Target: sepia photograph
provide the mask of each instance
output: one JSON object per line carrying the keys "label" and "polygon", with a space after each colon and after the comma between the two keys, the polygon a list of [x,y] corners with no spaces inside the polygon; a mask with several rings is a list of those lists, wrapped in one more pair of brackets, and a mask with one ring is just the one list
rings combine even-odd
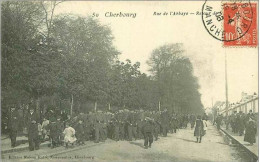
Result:
{"label": "sepia photograph", "polygon": [[257,162],[259,153],[259,133],[258,48],[258,1],[248,0],[150,1],[86,1],[2,0],[1,5],[1,151],[0,161],[7,162],[97,162],[101,161],[112,162],[219,162]]}

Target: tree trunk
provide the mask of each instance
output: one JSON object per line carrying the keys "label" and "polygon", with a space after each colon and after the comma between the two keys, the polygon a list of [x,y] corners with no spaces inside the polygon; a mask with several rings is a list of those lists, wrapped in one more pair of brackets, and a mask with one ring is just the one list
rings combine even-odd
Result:
{"label": "tree trunk", "polygon": [[159,111],[161,111],[161,105],[159,100]]}
{"label": "tree trunk", "polygon": [[95,101],[95,106],[94,109],[96,113],[97,110],[97,101]]}
{"label": "tree trunk", "polygon": [[70,114],[72,118],[73,103],[73,94],[71,94],[71,103]]}

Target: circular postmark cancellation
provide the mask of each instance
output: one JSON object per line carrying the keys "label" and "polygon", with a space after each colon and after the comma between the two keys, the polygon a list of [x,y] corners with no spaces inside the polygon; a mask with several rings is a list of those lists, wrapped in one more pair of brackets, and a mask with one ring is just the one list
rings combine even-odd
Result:
{"label": "circular postmark cancellation", "polygon": [[216,39],[221,41],[228,42],[235,41],[243,37],[249,30],[251,26],[253,18],[253,12],[252,7],[250,1],[242,1],[244,0],[236,1],[208,1],[206,0],[202,7],[202,20],[205,27],[209,34],[215,38]]}

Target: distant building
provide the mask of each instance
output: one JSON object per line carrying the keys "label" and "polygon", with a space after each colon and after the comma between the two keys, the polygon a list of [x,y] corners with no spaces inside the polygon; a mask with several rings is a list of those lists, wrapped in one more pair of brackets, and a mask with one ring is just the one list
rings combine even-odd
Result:
{"label": "distant building", "polygon": [[[255,92],[253,95],[249,95],[246,93],[242,92],[241,95],[241,100],[238,102],[229,104],[228,109],[228,115],[230,115],[235,111],[239,112],[240,111],[247,113],[248,113],[251,109],[253,113],[258,113],[258,100],[259,98],[257,94]],[[219,107],[219,113],[224,115],[225,117],[226,113],[225,104],[224,104],[220,106]]]}

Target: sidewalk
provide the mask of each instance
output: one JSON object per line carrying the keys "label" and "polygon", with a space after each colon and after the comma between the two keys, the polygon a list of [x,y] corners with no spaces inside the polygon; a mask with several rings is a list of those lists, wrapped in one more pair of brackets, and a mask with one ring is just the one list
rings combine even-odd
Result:
{"label": "sidewalk", "polygon": [[[1,151],[2,155],[4,153],[16,152],[28,149],[29,151],[28,137],[23,136],[19,136],[18,138],[17,136],[17,142],[16,140],[17,146],[13,148],[11,146],[11,142],[10,138],[6,137],[1,138]],[[40,147],[45,146],[46,146],[51,142],[47,141],[42,143],[41,142]]]}
{"label": "sidewalk", "polygon": [[241,144],[246,148],[253,153],[258,156],[258,150],[259,138],[260,137],[256,136],[256,143],[253,144],[255,145],[250,146],[250,144],[249,143],[244,141],[244,134],[243,136],[239,136],[239,135],[232,132],[230,127],[227,131],[226,128],[223,126],[221,126],[221,129],[230,135]]}

